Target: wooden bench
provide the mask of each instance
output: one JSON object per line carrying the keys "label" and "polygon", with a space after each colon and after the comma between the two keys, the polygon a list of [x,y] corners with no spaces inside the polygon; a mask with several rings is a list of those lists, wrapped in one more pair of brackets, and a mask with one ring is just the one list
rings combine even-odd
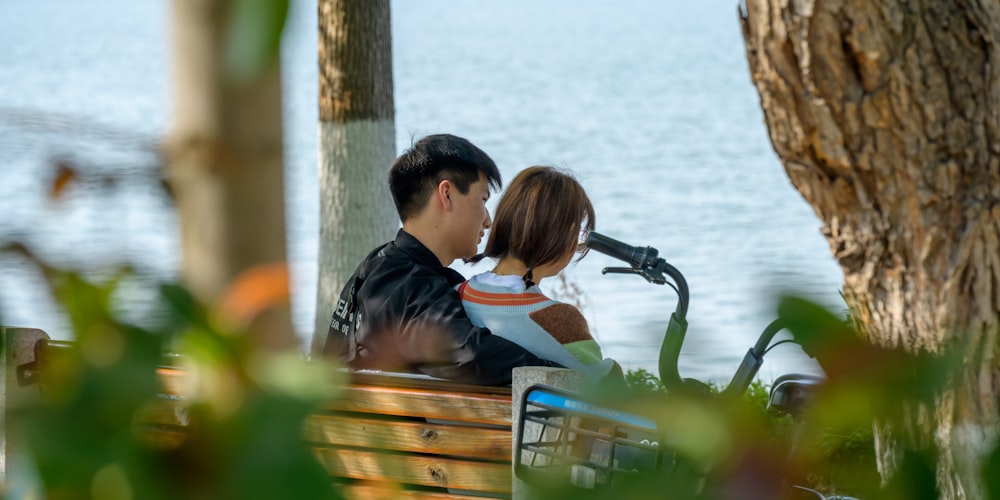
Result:
{"label": "wooden bench", "polygon": [[[327,402],[305,420],[303,435],[342,492],[350,498],[441,498],[510,497],[513,489],[511,468],[512,418],[511,389],[467,385],[416,376],[353,373],[351,381],[339,398]],[[68,344],[50,340],[41,330],[8,328],[3,331],[6,362],[1,406],[15,394],[38,390],[37,373],[45,368],[44,358]],[[184,440],[187,424],[179,394],[184,372],[176,367],[161,367],[159,373],[176,407],[166,407],[141,417],[141,428],[159,440]],[[5,440],[3,446],[4,456],[0,466],[7,467],[13,444]]]}

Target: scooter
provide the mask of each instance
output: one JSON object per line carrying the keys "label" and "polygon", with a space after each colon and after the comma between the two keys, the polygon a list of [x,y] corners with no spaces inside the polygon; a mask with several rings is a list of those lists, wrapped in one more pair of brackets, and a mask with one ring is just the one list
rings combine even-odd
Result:
{"label": "scooter", "polygon": [[[679,498],[705,498],[713,496],[709,470],[695,465],[676,454],[668,429],[661,429],[653,418],[626,409],[614,408],[581,394],[544,385],[534,385],[526,390],[520,402],[520,418],[514,457],[514,471],[518,478],[531,485],[551,487],[560,484],[572,489],[587,490],[610,488],[644,475],[687,479],[671,483],[673,496]],[[585,241],[589,248],[627,263],[628,267],[605,267],[601,274],[635,274],[653,284],[670,286],[677,293],[677,304],[670,317],[659,355],[658,366],[661,380],[668,394],[695,395],[708,398],[735,398],[744,394],[758,372],[774,338],[785,327],[779,319],[770,323],[747,352],[729,383],[717,394],[703,381],[680,377],[677,361],[686,335],[689,291],[685,278],[678,269],[663,259],[655,248],[632,246],[592,231]],[[790,415],[796,424],[808,407],[822,378],[803,374],[788,374],[776,379],[769,393],[768,413],[775,416]],[[825,496],[818,491],[786,482],[779,486],[779,499],[858,500],[842,496]]]}

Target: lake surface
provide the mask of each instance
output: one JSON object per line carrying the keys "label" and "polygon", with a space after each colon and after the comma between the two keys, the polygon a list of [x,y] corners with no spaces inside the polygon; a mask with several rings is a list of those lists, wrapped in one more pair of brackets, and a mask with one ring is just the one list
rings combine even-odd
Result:
{"label": "lake surface", "polygon": [[[399,151],[424,134],[448,132],[467,137],[495,158],[506,180],[528,165],[549,164],[573,170],[596,205],[598,231],[632,244],[653,247],[684,273],[691,288],[688,341],[681,359],[682,376],[726,380],[762,328],[775,316],[775,296],[794,289],[839,310],[842,277],[819,231],[819,220],[790,184],[769,142],[757,95],[750,81],[734,1],[599,0],[405,0],[392,2],[397,144]],[[134,262],[147,280],[170,279],[179,269],[177,221],[155,185],[148,182],[157,164],[155,146],[170,124],[169,11],[167,2],[116,0],[7,2],[0,5],[0,237],[21,236],[48,258],[94,272],[120,261]],[[316,3],[294,0],[283,52],[286,117],[286,184],[295,327],[306,345],[314,313],[318,224]],[[566,272],[606,353],[627,367],[655,370],[659,343],[676,298],[670,288],[651,286],[635,276],[601,275],[601,268],[616,263],[594,252]],[[60,339],[71,335],[36,274],[22,261],[0,259],[0,303],[4,324],[41,327]],[[46,179],[52,162],[64,159],[85,167],[89,181],[58,203],[46,201]],[[768,357],[761,375],[766,381],[788,370],[816,372],[817,367],[793,346],[780,346]],[[128,313],[141,317],[142,289],[138,286],[124,301]],[[105,173],[120,178],[118,189],[108,189],[99,179]],[[467,276],[485,269],[456,265]],[[552,292],[558,282],[541,284]]]}

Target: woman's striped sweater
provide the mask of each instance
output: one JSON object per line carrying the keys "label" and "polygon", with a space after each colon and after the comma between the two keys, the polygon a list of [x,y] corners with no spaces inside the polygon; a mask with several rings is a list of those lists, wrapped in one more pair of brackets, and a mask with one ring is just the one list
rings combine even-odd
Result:
{"label": "woman's striped sweater", "polygon": [[459,286],[458,290],[467,313],[473,324],[487,328],[494,334],[514,342],[540,357],[595,376],[603,376],[609,373],[615,364],[612,359],[603,359],[600,347],[591,334],[585,319],[575,306],[548,299],[536,285],[526,289],[523,280],[517,276],[500,276],[490,272],[477,275]]}

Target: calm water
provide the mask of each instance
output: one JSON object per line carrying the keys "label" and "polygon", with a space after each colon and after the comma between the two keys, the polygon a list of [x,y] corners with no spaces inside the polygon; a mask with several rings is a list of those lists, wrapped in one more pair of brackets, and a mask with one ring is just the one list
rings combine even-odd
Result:
{"label": "calm water", "polygon": [[[415,137],[444,131],[466,136],[493,156],[507,179],[531,164],[550,164],[573,169],[596,204],[598,230],[632,244],[654,246],[686,275],[692,291],[689,337],[682,359],[682,375],[726,379],[774,312],[774,296],[784,290],[798,290],[836,308],[841,278],[812,212],[789,183],[768,141],[756,94],[749,80],[734,1],[490,0],[406,0],[392,3],[398,146],[401,151]],[[147,180],[157,162],[153,147],[170,123],[168,4],[163,2],[47,0],[43,2],[0,1],[0,236],[21,235],[48,257],[96,272],[111,262],[132,261],[151,279],[167,279],[178,269],[176,220],[157,190]],[[305,340],[314,313],[317,223],[315,3],[296,1],[285,40],[287,194],[296,328]],[[582,290],[583,308],[607,353],[627,367],[655,368],[658,345],[675,295],[630,276],[601,276],[600,268],[615,263],[594,253],[568,271],[569,280]],[[70,335],[39,280],[21,261],[0,260],[3,322],[44,328],[60,339]],[[46,166],[61,157],[86,166],[89,176],[116,173],[125,189],[106,189],[98,179],[56,204],[44,201]],[[787,370],[817,370],[796,348],[782,346],[769,356],[762,374],[767,380]],[[130,314],[141,316],[142,290],[125,294]],[[467,276],[482,269],[455,266]]]}

